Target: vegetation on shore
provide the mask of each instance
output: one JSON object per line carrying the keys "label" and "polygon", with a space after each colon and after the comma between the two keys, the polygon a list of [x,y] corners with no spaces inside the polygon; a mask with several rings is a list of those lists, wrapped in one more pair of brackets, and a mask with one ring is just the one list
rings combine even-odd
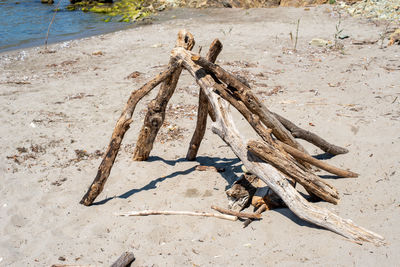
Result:
{"label": "vegetation on shore", "polygon": [[105,22],[109,22],[111,20],[117,20],[121,22],[132,22],[142,20],[150,15],[155,11],[153,7],[149,5],[143,0],[124,0],[118,1],[114,3],[110,2],[100,2],[88,0],[81,1],[68,5],[67,9],[72,11],[75,10],[80,10],[84,12],[91,12],[98,13],[106,15],[104,19]]}

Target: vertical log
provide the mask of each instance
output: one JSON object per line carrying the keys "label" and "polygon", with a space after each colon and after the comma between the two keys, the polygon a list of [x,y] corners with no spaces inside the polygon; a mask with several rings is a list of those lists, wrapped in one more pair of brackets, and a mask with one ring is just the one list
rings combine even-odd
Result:
{"label": "vertical log", "polygon": [[132,115],[138,102],[155,87],[175,72],[178,67],[180,67],[180,63],[176,62],[168,66],[168,69],[161,73],[152,80],[145,84],[138,90],[132,92],[128,101],[123,110],[121,115],[116,124],[108,147],[101,163],[98,168],[97,175],[86,193],[83,197],[80,203],[87,206],[91,205],[95,199],[102,191],[105,183],[109,176],[116,157],[118,153],[121,143],[126,132],[129,128],[132,121]]}
{"label": "vertical log", "polygon": [[354,178],[358,177],[358,174],[348,170],[344,170],[331,165],[322,161],[316,159],[307,154],[304,153],[298,150],[279,141],[278,141],[285,151],[292,156],[297,159],[308,163],[319,168],[336,175],[343,177],[349,177]]}
{"label": "vertical log", "polygon": [[[167,105],[175,90],[182,70],[182,68],[178,68],[169,78],[164,81],[156,98],[150,102],[143,126],[139,135],[137,143],[134,152],[133,160],[140,161],[147,160],[152,149],[155,138],[165,119],[165,112]],[[176,43],[176,47],[181,47],[190,51],[193,47],[195,42],[192,34],[182,29],[178,34],[178,38]],[[174,62],[173,58],[170,59],[170,64]]]}
{"label": "vertical log", "polygon": [[[206,129],[208,112],[215,122],[215,116],[213,110],[209,108],[208,99],[200,87],[198,110],[196,127],[192,137],[186,157],[187,160],[191,161],[195,160],[197,155],[200,144],[204,136]],[[217,57],[221,51],[223,47],[221,42],[216,38],[211,45],[207,54],[206,58],[211,62],[215,62]]]}

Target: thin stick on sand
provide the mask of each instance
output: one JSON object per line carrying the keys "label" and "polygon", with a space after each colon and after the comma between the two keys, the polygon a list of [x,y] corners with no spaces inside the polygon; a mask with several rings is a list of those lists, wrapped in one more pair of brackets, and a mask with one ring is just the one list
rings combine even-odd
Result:
{"label": "thin stick on sand", "polygon": [[144,210],[142,211],[133,211],[122,213],[115,213],[115,215],[120,216],[138,216],[159,215],[181,215],[194,216],[213,217],[232,221],[236,221],[238,217],[234,216],[221,214],[218,214],[203,212],[179,211],[164,211],[148,210]]}
{"label": "thin stick on sand", "polygon": [[230,215],[236,216],[242,218],[260,219],[261,218],[261,214],[253,213],[249,213],[237,212],[232,210],[226,209],[219,207],[215,206],[211,206],[211,208],[219,212]]}

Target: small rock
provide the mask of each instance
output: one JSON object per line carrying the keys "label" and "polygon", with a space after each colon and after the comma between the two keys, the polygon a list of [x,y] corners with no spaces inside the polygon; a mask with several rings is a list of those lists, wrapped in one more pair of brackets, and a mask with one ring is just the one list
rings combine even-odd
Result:
{"label": "small rock", "polygon": [[390,35],[390,39],[389,46],[395,44],[396,44],[400,45],[400,28],[396,30],[395,31],[395,32]]}
{"label": "small rock", "polygon": [[313,38],[310,42],[309,44],[313,46],[322,47],[329,46],[327,45],[331,44],[331,41],[328,41],[323,39],[317,38]]}
{"label": "small rock", "polygon": [[134,79],[140,76],[142,73],[138,71],[135,71],[133,72],[126,77],[125,79]]}

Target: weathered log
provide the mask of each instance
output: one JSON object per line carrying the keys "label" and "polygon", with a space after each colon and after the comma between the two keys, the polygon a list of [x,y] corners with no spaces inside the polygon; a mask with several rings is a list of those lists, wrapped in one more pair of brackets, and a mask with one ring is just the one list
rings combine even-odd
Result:
{"label": "weathered log", "polygon": [[303,129],[299,127],[292,122],[278,114],[274,113],[273,114],[282,124],[286,129],[290,131],[293,136],[293,137],[302,139],[307,141],[322,149],[325,152],[335,155],[348,153],[348,149],[331,144],[322,138],[315,134],[309,131]]}
{"label": "weathered log", "polygon": [[[257,208],[265,204],[267,210],[272,210],[278,208],[282,208],[287,207],[280,197],[268,186],[260,179],[259,180],[258,178],[257,189],[251,200],[251,205]],[[291,177],[290,179],[286,179],[288,180],[292,179]]]}
{"label": "weathered log", "polygon": [[227,110],[225,101],[212,92],[215,85],[215,80],[191,60],[192,56],[189,52],[181,48],[175,48],[171,54],[177,58],[183,60],[183,65],[196,80],[196,81],[205,92],[216,114],[216,121],[213,125],[213,132],[220,136],[230,147],[250,172],[256,175],[266,183],[272,190],[278,194],[289,208],[300,218],[330,230],[355,241],[365,241],[372,242],[376,244],[382,244],[384,239],[379,235],[356,225],[350,220],[343,219],[327,209],[319,207],[306,201],[289,183],[282,174],[269,164],[263,162],[252,153],[247,151],[246,144],[243,138],[238,132],[230,115]]}
{"label": "weathered log", "polygon": [[341,169],[324,162],[314,158],[311,156],[300,151],[281,142],[280,144],[281,144],[285,151],[295,158],[306,162],[317,167],[333,174],[335,174],[342,177],[349,177],[354,178],[358,177],[358,174],[351,171]]}
{"label": "weathered log", "polygon": [[240,211],[247,207],[249,203],[254,195],[257,189],[258,179],[255,175],[245,173],[236,181],[233,184],[229,189],[225,191],[227,196],[229,200],[228,208],[235,211]]}
{"label": "weathered log", "polygon": [[[163,82],[156,98],[152,100],[148,106],[148,110],[144,120],[144,123],[139,135],[134,152],[133,160],[140,161],[147,160],[152,149],[155,138],[165,119],[165,112],[167,105],[175,90],[182,70],[182,67],[176,69],[172,75]],[[176,47],[181,47],[190,51],[193,47],[195,42],[192,34],[182,29],[178,34],[178,38],[176,43]],[[170,59],[170,64],[174,62],[173,58]]]}
{"label": "weathered log", "polygon": [[215,84],[214,89],[219,95],[230,103],[234,107],[238,110],[249,123],[259,136],[265,141],[269,143],[273,142],[271,135],[272,130],[265,127],[261,122],[259,116],[251,112],[246,106],[243,102],[238,99],[233,95],[231,93],[224,85],[220,84]]}
{"label": "weathered log", "polygon": [[131,252],[125,252],[109,267],[124,267],[131,266],[132,262],[135,260],[135,257],[133,253]]}
{"label": "weathered log", "polygon": [[[267,210],[267,206],[266,204],[262,204],[255,212],[256,214],[260,214],[265,211]],[[245,228],[254,220],[250,218],[246,220],[243,224],[243,228]]]}
{"label": "weathered log", "polygon": [[129,128],[132,121],[132,115],[138,102],[154,88],[176,71],[180,66],[180,62],[172,62],[167,69],[145,84],[138,90],[132,92],[128,101],[124,108],[120,117],[117,122],[112,135],[111,140],[101,163],[98,168],[97,175],[86,193],[83,197],[80,203],[88,206],[92,204],[95,199],[102,191],[105,183],[109,176],[116,157],[118,153],[121,143],[126,132]]}
{"label": "weathered log", "polygon": [[226,209],[216,206],[212,205],[211,208],[219,212],[230,215],[242,218],[260,219],[262,215],[254,213],[249,213],[239,212],[231,210]]}
{"label": "weathered log", "polygon": [[293,178],[305,188],[309,192],[330,203],[337,204],[339,199],[338,191],[332,186],[327,183],[319,177],[311,172],[306,170],[277,151],[274,147],[269,144],[265,142],[257,141],[249,141],[247,144],[247,149],[261,159],[266,162],[272,165],[280,171],[289,176]]}
{"label": "weathered log", "polygon": [[271,129],[273,134],[280,140],[285,143],[298,149],[305,152],[305,150],[294,138],[290,133],[275,117],[267,108],[253,93],[251,89],[242,82],[236,77],[228,72],[218,65],[211,62],[204,58],[197,55],[193,54],[192,60],[197,64],[204,68],[207,72],[212,73],[220,80],[226,84],[230,90],[231,89],[233,94],[239,98],[253,114],[257,115],[262,122],[269,128]]}
{"label": "weathered log", "polygon": [[238,217],[234,216],[222,214],[219,214],[203,212],[180,211],[161,211],[149,210],[145,210],[143,211],[134,211],[121,213],[117,213],[114,215],[121,216],[139,216],[160,215],[181,215],[194,216],[211,217],[228,220],[232,221],[236,221]]}
{"label": "weathered log", "polygon": [[[200,88],[198,105],[197,120],[196,127],[192,137],[186,157],[187,160],[191,161],[195,160],[197,155],[200,144],[204,136],[206,130],[207,120],[207,114],[211,114],[210,115],[214,121],[215,120],[215,116],[212,109],[209,107],[208,100],[203,91]],[[215,62],[217,57],[222,50],[223,47],[221,42],[217,39],[215,39],[210,46],[209,50],[206,57],[210,62]]]}

